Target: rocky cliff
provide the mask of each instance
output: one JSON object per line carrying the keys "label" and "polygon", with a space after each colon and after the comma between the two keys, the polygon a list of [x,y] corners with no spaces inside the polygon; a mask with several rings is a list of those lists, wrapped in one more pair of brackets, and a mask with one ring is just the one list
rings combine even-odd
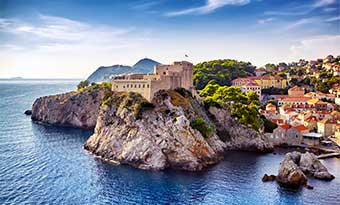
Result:
{"label": "rocky cliff", "polygon": [[225,109],[213,107],[209,107],[209,112],[217,128],[217,133],[220,137],[225,143],[227,149],[232,150],[251,151],[264,152],[268,152],[273,151],[273,144],[269,141],[268,137],[262,134],[257,131],[239,123],[231,116],[229,111]]}
{"label": "rocky cliff", "polygon": [[36,99],[32,107],[32,115],[31,117],[33,121],[38,122],[56,125],[69,126],[83,128],[94,128],[96,124],[99,108],[101,104],[103,98],[106,92],[111,88],[99,87],[97,88],[88,88],[81,91],[76,91],[63,94],[41,97]]}
{"label": "rocky cliff", "polygon": [[217,162],[222,158],[224,150],[224,143],[219,139],[214,130],[208,133],[202,133],[191,126],[191,122],[199,118],[206,118],[206,116],[202,116],[203,110],[201,106],[197,107],[198,103],[185,92],[179,92],[171,91],[160,91],[154,98],[152,104],[148,102],[138,94],[134,93],[112,93],[112,97],[106,98],[100,110],[94,135],[89,138],[84,147],[92,153],[105,159],[114,161],[143,169],[162,170],[166,168],[172,168],[192,171],[199,170]]}

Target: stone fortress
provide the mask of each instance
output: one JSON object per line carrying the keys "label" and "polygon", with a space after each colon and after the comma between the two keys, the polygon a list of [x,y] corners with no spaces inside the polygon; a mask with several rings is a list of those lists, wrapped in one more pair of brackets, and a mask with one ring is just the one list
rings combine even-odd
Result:
{"label": "stone fortress", "polygon": [[112,78],[112,90],[119,92],[123,91],[130,92],[135,92],[140,94],[149,101],[151,101],[155,93],[160,90],[164,90],[180,88],[184,88],[192,92],[194,91],[193,82],[193,64],[184,60],[179,62],[175,62],[171,65],[155,65],[153,74],[131,74],[116,76]]}

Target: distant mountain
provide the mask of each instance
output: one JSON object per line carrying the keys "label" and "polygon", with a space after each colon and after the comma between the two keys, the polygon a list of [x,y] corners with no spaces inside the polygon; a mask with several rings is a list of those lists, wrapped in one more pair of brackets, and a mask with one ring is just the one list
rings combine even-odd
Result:
{"label": "distant mountain", "polygon": [[[159,65],[160,63],[151,59],[146,58],[139,60],[134,66],[133,64],[133,68],[136,69],[143,71],[145,71],[142,73],[148,73],[152,72],[155,65]],[[150,70],[151,67],[151,72]]]}
{"label": "distant mountain", "polygon": [[140,60],[136,63],[136,64],[131,67],[131,66],[120,65],[106,66],[102,66],[100,67],[94,72],[89,76],[87,80],[91,83],[92,82],[100,82],[107,81],[109,80],[111,76],[124,74],[135,73],[152,73],[153,71],[153,67],[156,65],[160,64],[160,63],[151,59],[145,58]]}

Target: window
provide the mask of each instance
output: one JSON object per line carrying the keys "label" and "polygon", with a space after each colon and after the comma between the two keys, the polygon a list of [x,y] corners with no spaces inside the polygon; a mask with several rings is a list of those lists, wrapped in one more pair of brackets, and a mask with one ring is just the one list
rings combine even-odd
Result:
{"label": "window", "polygon": [[134,87],[137,88],[137,87],[136,83]]}
{"label": "window", "polygon": [[118,85],[116,85],[116,88],[118,88]]}
{"label": "window", "polygon": [[147,84],[147,88],[149,88],[149,84]]}
{"label": "window", "polygon": [[124,84],[123,87],[124,88],[125,88]]}
{"label": "window", "polygon": [[139,88],[141,88],[141,84],[139,84]]}
{"label": "window", "polygon": [[163,75],[166,75],[166,72],[163,72]]}
{"label": "window", "polygon": [[143,88],[145,88],[145,84],[143,84]]}
{"label": "window", "polygon": [[129,84],[127,84],[127,88],[129,88]]}

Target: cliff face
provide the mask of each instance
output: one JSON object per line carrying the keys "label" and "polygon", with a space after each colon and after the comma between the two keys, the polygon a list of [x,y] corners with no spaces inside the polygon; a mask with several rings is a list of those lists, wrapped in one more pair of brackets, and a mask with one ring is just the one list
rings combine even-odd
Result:
{"label": "cliff face", "polygon": [[214,118],[214,122],[217,128],[217,132],[221,139],[225,140],[226,148],[229,150],[254,151],[261,152],[269,152],[273,150],[273,145],[266,136],[258,132],[239,123],[231,116],[229,111],[222,109],[214,107],[210,107],[209,112],[212,116]]}
{"label": "cliff face", "polygon": [[101,107],[96,126],[94,135],[89,138],[84,147],[88,150],[96,155],[108,160],[112,160],[124,164],[128,164],[138,168],[145,169],[161,170],[167,168],[179,169],[193,171],[202,169],[219,161],[222,157],[224,149],[224,143],[220,141],[214,131],[204,138],[202,134],[197,130],[191,127],[190,122],[198,117],[203,118],[207,116],[202,116],[203,110],[194,99],[188,96],[184,97],[179,93],[175,91],[160,91],[154,98],[153,104],[148,103],[139,94],[131,93],[113,93],[112,98],[104,99],[105,105]]}
{"label": "cliff face", "polygon": [[56,125],[69,126],[83,128],[91,128],[95,127],[97,119],[99,108],[103,99],[105,92],[109,91],[109,88],[95,88],[93,89],[85,89],[82,91],[72,92],[50,96],[41,97],[37,99],[34,103],[32,107],[32,115],[31,117],[33,121]]}

